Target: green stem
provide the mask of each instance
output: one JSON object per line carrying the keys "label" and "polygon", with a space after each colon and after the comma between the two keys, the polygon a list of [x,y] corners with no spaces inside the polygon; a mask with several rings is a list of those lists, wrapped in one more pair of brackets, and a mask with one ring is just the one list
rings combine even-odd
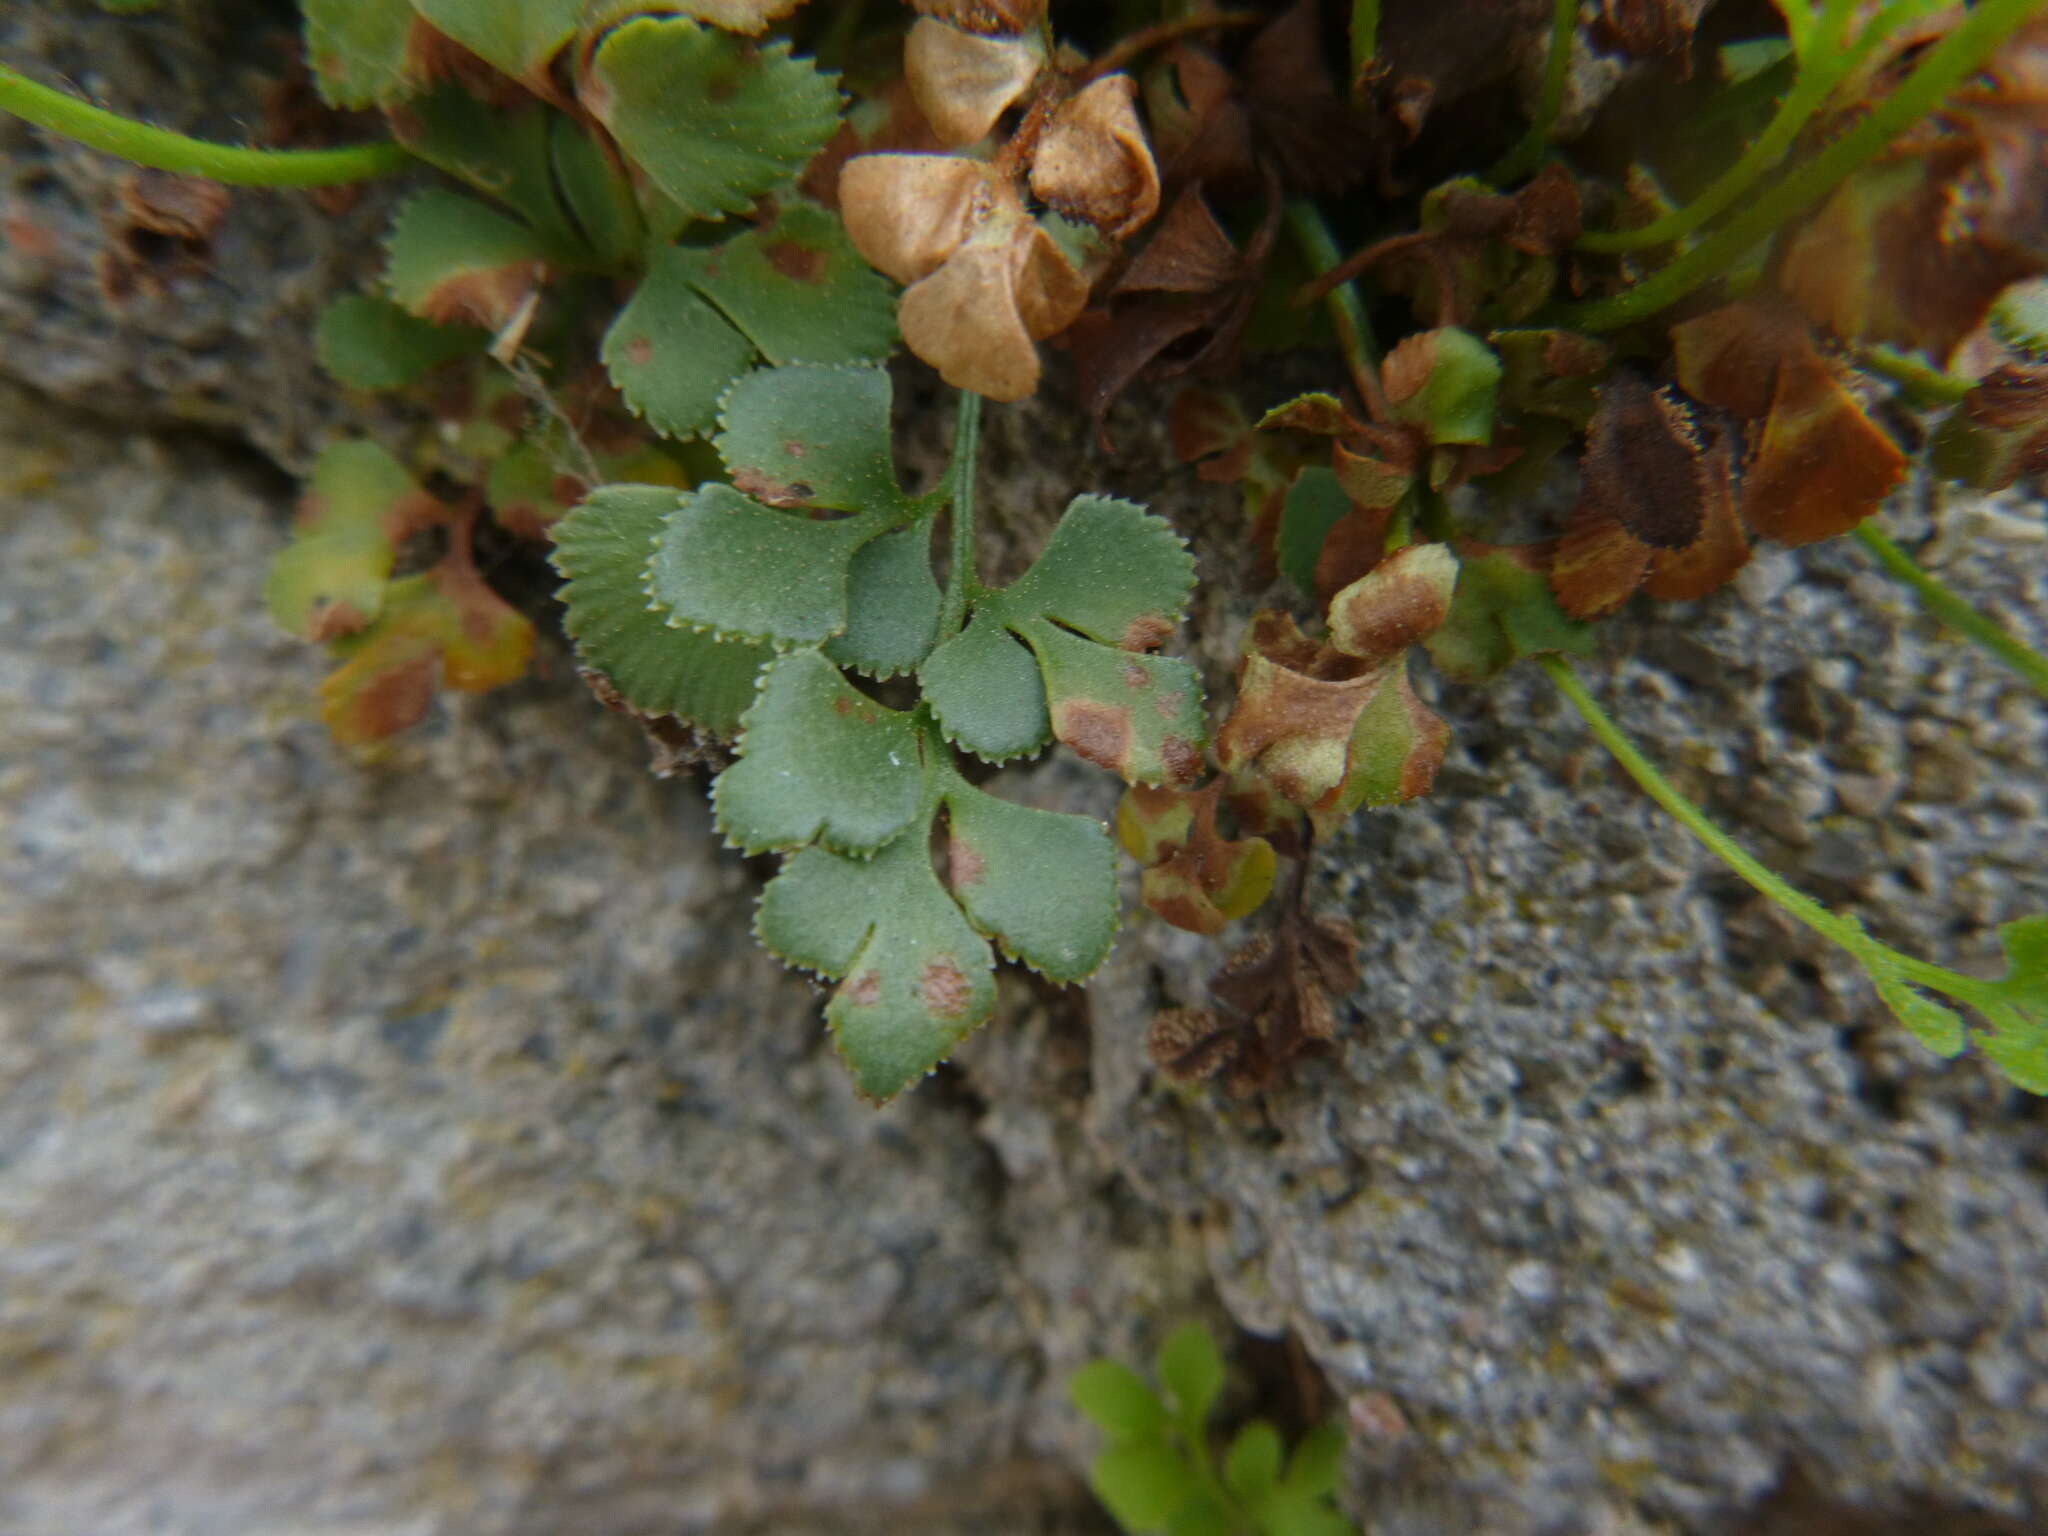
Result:
{"label": "green stem", "polygon": [[1937,369],[1918,357],[1902,352],[1887,344],[1880,343],[1862,349],[1857,357],[1861,365],[1901,386],[1916,403],[1927,405],[1953,405],[1966,397],[1974,386],[1974,381]]}
{"label": "green stem", "polygon": [[970,597],[979,589],[974,573],[975,553],[974,496],[982,396],[964,389],[958,397],[955,434],[948,469],[950,508],[950,566],[942,606],[939,632],[942,638],[957,634],[964,626]]}
{"label": "green stem", "polygon": [[1534,658],[1583,719],[1596,738],[1652,799],[1754,888],[1826,938],[1849,947],[1864,941],[1860,929],[1800,892],[1745,851],[1648,761],[1590,694],[1567,660],[1552,653]]}
{"label": "green stem", "polygon": [[382,142],[327,150],[265,150],[211,143],[127,119],[43,85],[0,64],[0,109],[45,129],[148,168],[206,178],[235,186],[310,187],[362,181],[394,173],[411,163],[411,156],[396,143]]}
{"label": "green stem", "polygon": [[1821,936],[1843,948],[1875,977],[1877,965],[1889,966],[1909,980],[1978,1006],[1998,1006],[2000,987],[1900,953],[1870,936],[1856,920],[1840,915],[1803,894],[1748,853],[1662,775],[1635,746],[1594,699],[1565,658],[1552,654],[1534,658],[1608,751],[1646,794],[1753,888]]}
{"label": "green stem", "polygon": [[2035,690],[2048,699],[2048,659],[2030,648],[1991,617],[1982,613],[1914,561],[1903,549],[1867,520],[1855,527],[1854,534],[1893,578],[1910,588],[1930,613],[2004,663]]}
{"label": "green stem", "polygon": [[1659,311],[1717,277],[1784,224],[1808,211],[1884,150],[1899,134],[1934,111],[1950,90],[1981,66],[2015,29],[2038,12],[2040,0],[1980,0],[1951,32],[1928,50],[1910,76],[1854,126],[1804,166],[1792,172],[1731,221],[1642,282],[1614,297],[1566,309],[1556,323],[1575,329],[1601,331],[1616,329]]}
{"label": "green stem", "polygon": [[1360,100],[1377,55],[1377,35],[1379,22],[1380,0],[1353,0],[1349,25],[1349,50],[1351,69],[1351,93],[1354,100]]}
{"label": "green stem", "polygon": [[[1379,421],[1384,416],[1384,399],[1380,388],[1376,347],[1356,284],[1348,281],[1338,284],[1322,297],[1350,374],[1370,417]],[[1336,267],[1343,257],[1320,210],[1310,201],[1303,199],[1289,203],[1284,211],[1288,228],[1312,273],[1318,276]]]}
{"label": "green stem", "polygon": [[1488,180],[1498,183],[1516,179],[1532,171],[1542,159],[1560,108],[1569,75],[1571,47],[1576,27],[1578,0],[1554,0],[1550,39],[1543,85],[1536,116],[1522,139],[1488,172]]}
{"label": "green stem", "polygon": [[1678,241],[1726,211],[1767,172],[1776,167],[1810,117],[1823,103],[1858,55],[1835,47],[1854,0],[1829,0],[1818,23],[1813,62],[1803,61],[1792,86],[1763,132],[1750,143],[1740,158],[1692,201],[1646,224],[1624,230],[1586,233],[1577,241],[1579,248],[1597,252],[1626,252]]}

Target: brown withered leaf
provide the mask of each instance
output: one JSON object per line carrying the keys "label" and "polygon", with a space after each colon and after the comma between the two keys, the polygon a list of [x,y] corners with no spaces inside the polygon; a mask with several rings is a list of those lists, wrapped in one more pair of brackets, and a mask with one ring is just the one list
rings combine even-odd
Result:
{"label": "brown withered leaf", "polygon": [[1167,1076],[1183,1083],[1222,1075],[1232,1093],[1248,1094],[1270,1085],[1294,1060],[1329,1050],[1339,1032],[1335,1003],[1357,984],[1356,939],[1348,928],[1292,910],[1274,931],[1256,938],[1231,956],[1208,985],[1217,1007],[1170,1009],[1156,1016],[1148,1040],[1148,1055]]}
{"label": "brown withered leaf", "polygon": [[1845,534],[1873,512],[1907,473],[1908,461],[1889,435],[1870,420],[1824,360],[1817,356],[1785,362],[1779,369],[1771,407],[1744,469],[1742,519],[1755,534],[1793,546]]}
{"label": "brown withered leaf", "polygon": [[1110,451],[1104,419],[1117,398],[1140,376],[1171,377],[1226,370],[1234,361],[1278,233],[1282,209],[1276,184],[1269,180],[1266,216],[1241,253],[1234,250],[1207,206],[1199,183],[1185,187],[1151,239],[1114,286],[1108,304],[1085,312],[1060,341],[1075,358],[1083,398],[1095,423],[1098,440]]}
{"label": "brown withered leaf", "polygon": [[1164,71],[1147,88],[1148,117],[1163,182],[1172,188],[1199,182],[1227,199],[1257,191],[1260,175],[1253,149],[1251,120],[1230,71],[1208,50],[1183,41],[1166,51]]}
{"label": "brown withered leaf", "polygon": [[855,157],[846,162],[839,179],[838,196],[847,235],[863,259],[899,283],[910,285],[931,274],[958,248],[975,222],[993,205],[997,194],[984,164],[951,155],[876,152]]}
{"label": "brown withered leaf", "polygon": [[915,9],[922,15],[971,32],[985,35],[1022,33],[1037,27],[1046,10],[1046,0],[912,0]]}
{"label": "brown withered leaf", "polygon": [[1389,804],[1428,790],[1447,738],[1440,721],[1406,691],[1406,650],[1438,629],[1449,613],[1459,565],[1446,546],[1428,543],[1399,549],[1330,600],[1330,645],[1321,645],[1304,637],[1290,616],[1269,609],[1255,614],[1239,666],[1237,698],[1215,741],[1217,760],[1228,775],[1256,772],[1287,800],[1309,812],[1324,832],[1364,804]]}
{"label": "brown withered leaf", "polygon": [[1703,596],[1725,582],[1747,561],[1749,550],[1735,512],[1732,456],[1725,433],[1700,423],[1673,390],[1655,388],[1639,375],[1623,369],[1601,389],[1581,466],[1581,490],[1565,531],[1553,550],[1548,580],[1561,608],[1572,618],[1585,619],[1614,611],[1640,586],[1651,585],[1653,595],[1668,598]]}
{"label": "brown withered leaf", "polygon": [[1244,277],[1244,260],[1209,209],[1201,185],[1190,185],[1178,196],[1153,237],[1119,277],[1112,291],[1120,294],[1140,292],[1206,293],[1223,288]]}
{"label": "brown withered leaf", "polygon": [[1201,789],[1190,791],[1134,785],[1119,804],[1116,824],[1119,842],[1143,867],[1141,894],[1146,907],[1173,926],[1209,936],[1261,906],[1272,889],[1276,850],[1259,836],[1228,838],[1218,828],[1218,814],[1226,781],[1217,777]]}
{"label": "brown withered leaf", "polygon": [[1672,328],[1679,384],[1695,399],[1754,424],[1742,469],[1741,518],[1753,534],[1797,545],[1839,535],[1870,515],[1905,475],[1907,460],[1888,434],[1869,418],[1794,310],[1769,300],[1740,300]]}
{"label": "brown withered leaf", "polygon": [[1253,129],[1256,154],[1276,165],[1289,195],[1326,196],[1344,192],[1362,181],[1373,166],[1374,135],[1371,120],[1340,95],[1324,52],[1319,0],[1297,0],[1251,39],[1241,67],[1245,108]]}
{"label": "brown withered leaf", "polygon": [[99,255],[97,273],[100,285],[108,300],[119,303],[142,291],[161,298],[173,281],[203,273],[212,261],[214,239],[230,205],[230,190],[217,182],[152,170],[127,173],[116,187],[118,217],[110,222],[110,242]]}
{"label": "brown withered leaf", "polygon": [[[2039,149],[2048,125],[2048,18],[2021,27],[1949,102],[1893,144],[1884,157],[1843,183],[1811,221],[1793,235],[1779,255],[1775,279],[1814,321],[1845,341],[1886,342],[1923,351],[1945,365],[1958,344],[1976,329],[1997,293],[2012,282],[2048,270],[2048,159]],[[1869,65],[1836,90],[1839,111],[1859,111],[1872,96],[1894,84],[1914,48],[1959,18],[1951,12],[1902,28],[1886,40]]]}
{"label": "brown withered leaf", "polygon": [[1288,801],[1307,808],[1339,792],[1348,766],[1351,735],[1359,716],[1385,681],[1389,668],[1318,644],[1301,633],[1292,616],[1273,609],[1256,613],[1245,638],[1234,705],[1215,739],[1218,760],[1226,772],[1237,773],[1255,767]]}
{"label": "brown withered leaf", "polygon": [[1008,181],[980,162],[949,156],[878,154],[848,160],[839,178],[842,214],[849,237],[865,260],[908,286],[900,301],[898,319],[906,345],[954,386],[1005,402],[1024,398],[1035,391],[1041,368],[1034,343],[1069,326],[1087,301],[1087,284],[1020,201]]}
{"label": "brown withered leaf", "polygon": [[586,666],[578,668],[578,676],[605,709],[628,717],[640,728],[649,749],[649,771],[658,778],[671,778],[700,765],[716,773],[731,764],[734,755],[731,746],[671,715],[649,714],[634,708],[605,673]]}
{"label": "brown withered leaf", "polygon": [[1459,564],[1446,545],[1431,543],[1403,546],[1331,599],[1327,612],[1330,645],[1373,666],[1396,661],[1404,650],[1433,633],[1447,618]]}
{"label": "brown withered leaf", "polygon": [[1582,205],[1576,182],[1559,162],[1547,161],[1534,177],[1514,195],[1504,239],[1514,248],[1530,255],[1557,257],[1567,252],[1582,233]]}
{"label": "brown withered leaf", "polygon": [[972,144],[988,135],[1005,110],[1025,94],[1045,64],[1043,43],[1036,33],[1019,37],[978,35],[929,17],[921,17],[911,28],[904,45],[904,77],[917,104],[940,141],[948,149]]}
{"label": "brown withered leaf", "polygon": [[1701,13],[1705,8],[1704,0],[1600,0],[1599,31],[1604,40],[1623,53],[1637,58],[1662,57],[1678,59],[1680,78],[1690,77],[1690,44]]}
{"label": "brown withered leaf", "polygon": [[1157,215],[1160,199],[1160,178],[1135,107],[1136,85],[1128,74],[1116,73],[1097,79],[1055,109],[1037,145],[1029,176],[1032,193],[1065,217],[1093,225],[1115,241],[1127,238]]}

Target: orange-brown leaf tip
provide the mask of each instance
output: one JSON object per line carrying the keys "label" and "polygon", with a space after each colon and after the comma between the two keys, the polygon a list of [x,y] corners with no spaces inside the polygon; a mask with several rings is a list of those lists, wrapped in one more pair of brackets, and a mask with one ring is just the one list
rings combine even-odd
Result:
{"label": "orange-brown leaf tip", "polygon": [[1908,461],[1893,440],[1866,415],[1822,359],[1816,357],[1788,363],[1780,369],[1772,407],[1747,468],[1742,489],[1742,518],[1756,535],[1796,546],[1845,533],[1873,512],[1905,475]]}
{"label": "orange-brown leaf tip", "polygon": [[1556,541],[1547,573],[1550,587],[1561,609],[1572,619],[1587,620],[1613,612],[1637,589],[1648,570],[1652,551],[1612,520],[1582,503],[1575,511],[1564,535]]}

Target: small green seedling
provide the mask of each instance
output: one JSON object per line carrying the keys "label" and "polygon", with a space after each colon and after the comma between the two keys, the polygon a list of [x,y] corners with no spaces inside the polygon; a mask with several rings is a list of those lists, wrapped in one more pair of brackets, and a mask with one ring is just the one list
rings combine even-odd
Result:
{"label": "small green seedling", "polygon": [[1213,1338],[1201,1324],[1187,1324],[1170,1334],[1156,1356],[1158,1391],[1122,1362],[1102,1359],[1083,1366],[1068,1382],[1073,1402],[1109,1439],[1090,1469],[1090,1486],[1126,1532],[1175,1536],[1351,1536],[1354,1528],[1336,1506],[1345,1438],[1334,1424],[1312,1428],[1289,1454],[1278,1430],[1262,1418],[1246,1422],[1233,1435],[1218,1467],[1208,1424],[1224,1382],[1223,1363]]}

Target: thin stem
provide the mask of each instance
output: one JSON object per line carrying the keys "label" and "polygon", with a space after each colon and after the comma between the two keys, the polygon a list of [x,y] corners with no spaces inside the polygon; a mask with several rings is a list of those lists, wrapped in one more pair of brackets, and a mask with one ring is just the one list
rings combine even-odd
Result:
{"label": "thin stem", "polygon": [[1802,129],[1860,53],[1835,47],[1854,0],[1829,0],[1818,22],[1813,62],[1804,62],[1769,124],[1726,171],[1689,203],[1641,226],[1615,231],[1586,233],[1577,242],[1578,248],[1599,252],[1624,252],[1678,241],[1726,211],[1766,173],[1778,165]]}
{"label": "thin stem", "polygon": [[1535,659],[1594,734],[1644,792],[1749,884],[1824,937],[1850,948],[1870,942],[1859,927],[1798,891],[1744,850],[1652,765],[1598,704],[1567,661],[1558,655],[1537,655]]}
{"label": "thin stem", "polygon": [[1576,27],[1578,0],[1554,0],[1551,30],[1544,80],[1536,116],[1522,139],[1488,172],[1488,179],[1496,183],[1517,179],[1533,170],[1541,160],[1560,109],[1569,74],[1571,49]]}
{"label": "thin stem", "polygon": [[941,613],[940,636],[948,637],[959,632],[965,624],[968,602],[978,587],[974,572],[975,554],[974,496],[982,397],[971,391],[961,391],[957,403],[956,427],[949,466],[950,565]]}
{"label": "thin stem", "polygon": [[1974,978],[1903,953],[1871,937],[1855,919],[1835,913],[1797,890],[1754,858],[1708,818],[1651,764],[1596,702],[1563,656],[1540,654],[1534,658],[1600,741],[1645,792],[1754,889],[1823,937],[1843,948],[1876,980],[1881,966],[1919,985],[1980,1008],[1998,1008],[2009,999],[2007,985]]}
{"label": "thin stem", "polygon": [[1937,369],[1918,357],[1902,352],[1887,344],[1878,343],[1861,350],[1857,358],[1863,367],[1900,385],[1917,404],[1954,405],[1967,396],[1974,386],[1974,381]]}
{"label": "thin stem", "polygon": [[310,187],[363,181],[394,173],[412,163],[410,155],[395,142],[383,142],[325,150],[267,150],[211,143],[127,119],[38,83],[0,64],[0,109],[45,129],[148,168],[206,178],[235,186]]}
{"label": "thin stem", "polygon": [[[1348,278],[1333,281],[1321,294],[1352,379],[1370,419],[1384,420],[1388,410],[1380,385],[1375,342],[1356,287]],[[1302,198],[1286,205],[1285,216],[1289,229],[1309,268],[1324,278],[1341,266],[1340,252],[1324,218],[1314,203]]]}
{"label": "thin stem", "polygon": [[1155,24],[1125,37],[1092,62],[1078,78],[1077,84],[1084,84],[1125,68],[1151,50],[1197,33],[1245,27],[1266,22],[1270,19],[1266,12],[1257,10],[1213,10],[1203,7],[1183,16]]}
{"label": "thin stem", "polygon": [[1564,310],[1556,322],[1573,329],[1609,331],[1654,314],[1727,271],[1744,254],[1789,221],[1808,211],[1884,150],[1896,136],[1934,111],[1952,88],[1982,65],[2016,28],[2038,12],[2040,0],[1980,0],[1951,32],[1929,49],[1911,75],[1850,130],[1711,235],[1648,278],[1617,296]]}
{"label": "thin stem", "polygon": [[1354,100],[1362,100],[1365,84],[1375,71],[1380,5],[1380,0],[1352,0],[1349,28],[1349,49],[1351,69],[1351,93]]}
{"label": "thin stem", "polygon": [[1856,526],[1854,534],[1891,576],[1910,588],[1927,611],[2005,664],[2038,692],[2048,699],[2048,659],[2030,648],[1995,620],[1981,612],[1914,561],[1903,549],[1867,520]]}

